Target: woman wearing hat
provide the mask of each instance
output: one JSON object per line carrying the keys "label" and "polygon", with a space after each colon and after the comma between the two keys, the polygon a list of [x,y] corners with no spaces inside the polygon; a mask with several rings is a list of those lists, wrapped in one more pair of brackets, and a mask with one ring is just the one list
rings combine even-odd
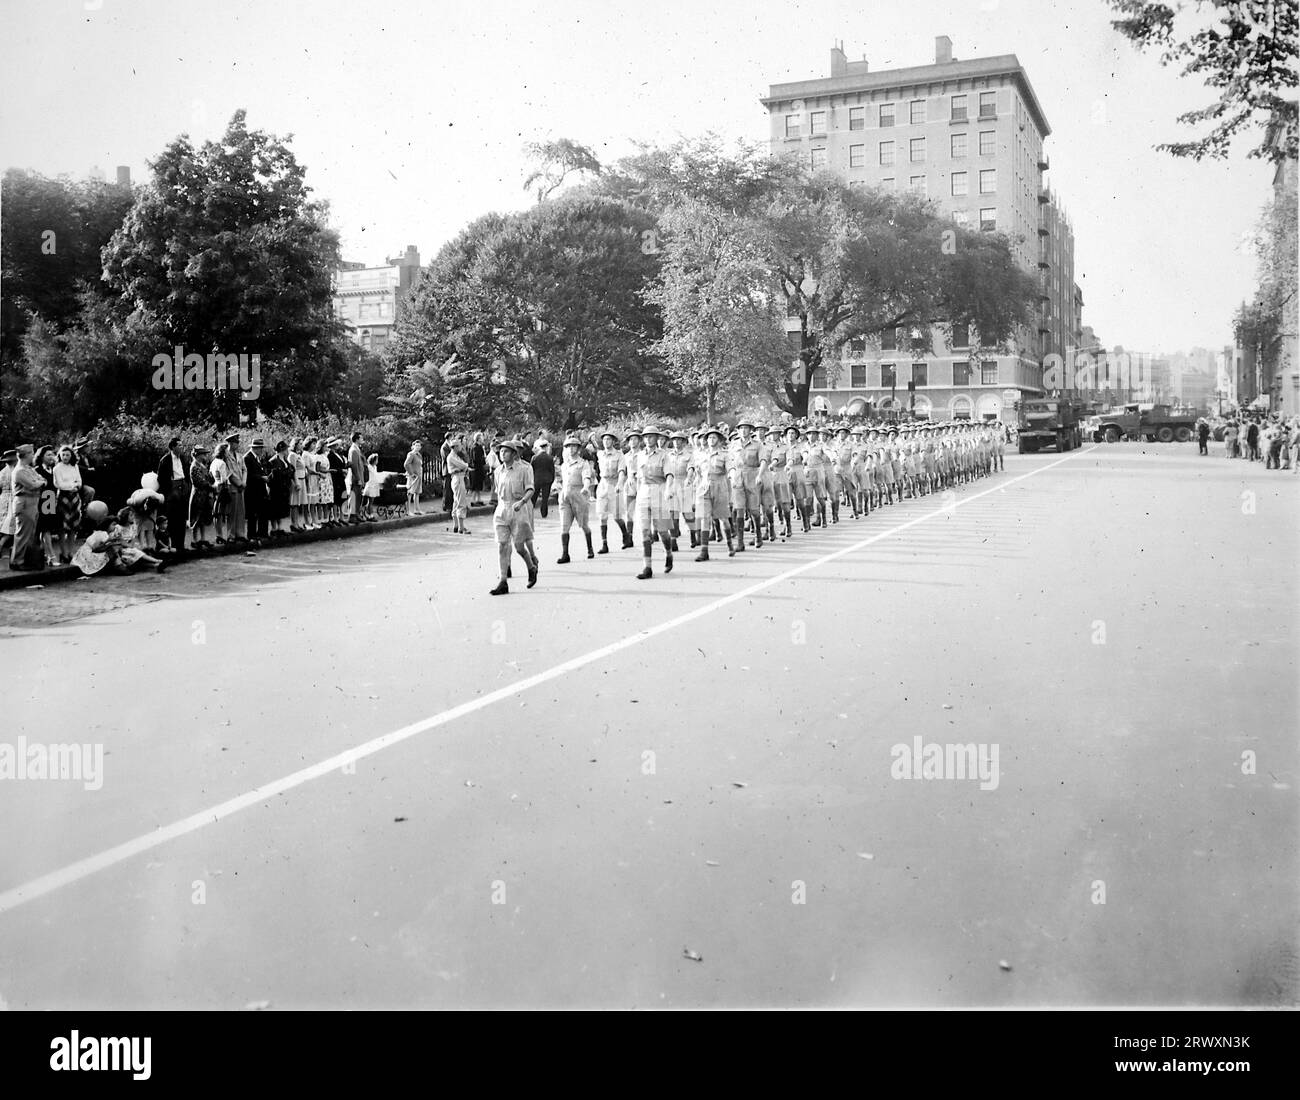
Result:
{"label": "woman wearing hat", "polygon": [[539,561],[532,545],[533,533],[532,515],[535,490],[531,463],[520,459],[524,447],[520,440],[512,438],[503,441],[497,445],[500,461],[494,476],[494,493],[498,502],[494,516],[494,527],[498,549],[499,581],[491,595],[508,594],[508,582],[512,545],[528,566],[528,588],[534,587],[538,579]]}
{"label": "woman wearing hat", "polygon": [[599,477],[596,490],[596,510],[599,521],[602,545],[599,554],[608,554],[607,530],[608,522],[612,517],[622,533],[623,537],[622,548],[626,549],[632,545],[631,533],[627,525],[624,511],[626,468],[625,457],[619,448],[618,434],[606,429],[600,436],[601,449],[597,456],[597,466]]}
{"label": "woman wearing hat", "polygon": [[211,449],[203,443],[197,443],[193,449],[189,473],[191,489],[187,515],[187,525],[192,531],[191,548],[208,549],[213,545],[210,536],[213,529],[214,514],[213,510],[214,482],[210,466],[211,460]]}
{"label": "woman wearing hat", "polygon": [[625,498],[624,507],[627,529],[624,548],[632,548],[634,544],[633,530],[636,513],[636,500],[638,488],[637,480],[640,462],[643,452],[643,440],[641,431],[634,427],[629,429],[626,438],[627,449],[624,456],[625,473],[624,484]]}
{"label": "woman wearing hat", "polygon": [[[769,454],[769,474],[771,479],[775,511],[781,516],[783,539],[792,538],[791,514],[793,498],[790,479],[790,462],[792,448],[787,427],[785,439],[774,435]],[[770,532],[775,537],[775,530]],[[798,434],[795,428],[795,439]]]}
{"label": "woman wearing hat", "polygon": [[806,463],[807,451],[807,442],[801,429],[792,423],[785,430],[789,451],[788,463],[791,494],[797,507],[803,531],[810,532],[813,506],[812,491]]}
{"label": "woman wearing hat", "polygon": [[667,497],[674,479],[668,465],[668,454],[659,446],[664,438],[662,430],[648,425],[641,434],[645,447],[640,451],[636,476],[637,484],[635,529],[639,531],[643,550],[644,566],[637,579],[649,579],[653,576],[652,563],[652,551],[656,537],[663,543],[666,557],[664,571],[670,573],[673,567],[671,521]]}
{"label": "woman wearing hat", "polygon": [[576,518],[585,536],[589,560],[595,556],[589,522],[589,502],[593,479],[591,468],[581,455],[582,442],[575,434],[565,437],[563,444],[564,457],[559,472],[559,494],[562,523],[562,554],[556,564],[570,563],[569,548],[571,526]]}
{"label": "woman wearing hat", "polygon": [[816,516],[812,525],[816,527],[825,527],[827,522],[828,480],[827,475],[828,457],[823,440],[829,433],[815,426],[809,428],[807,433],[808,439],[805,456],[809,485],[815,501]]}
{"label": "woman wearing hat", "polygon": [[697,546],[698,538],[693,526],[694,516],[694,485],[692,479],[694,465],[686,434],[678,429],[669,435],[669,448],[667,466],[673,477],[671,488],[668,495],[668,502],[672,533],[672,550],[677,551],[677,540],[680,536],[680,522],[686,522],[692,547]]}
{"label": "woman wearing hat", "polygon": [[699,533],[700,551],[695,560],[700,563],[709,561],[709,541],[716,522],[719,532],[724,532],[730,557],[735,555],[730,516],[730,488],[728,475],[731,464],[726,447],[726,435],[720,427],[708,428],[705,434],[707,448],[701,458],[697,460],[696,519]]}

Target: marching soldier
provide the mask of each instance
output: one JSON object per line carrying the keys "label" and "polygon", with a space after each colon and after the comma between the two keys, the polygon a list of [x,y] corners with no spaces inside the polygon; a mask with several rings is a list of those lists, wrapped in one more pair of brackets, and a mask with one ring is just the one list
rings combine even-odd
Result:
{"label": "marching soldier", "polygon": [[657,427],[647,426],[642,434],[645,446],[640,452],[637,470],[636,522],[635,527],[639,532],[643,549],[644,566],[637,579],[653,578],[652,551],[656,536],[662,541],[665,551],[664,573],[671,573],[673,566],[671,524],[667,496],[674,479],[668,464],[668,453],[659,447],[664,435]]}
{"label": "marching soldier", "polygon": [[754,426],[755,437],[760,444],[762,463],[759,481],[761,515],[765,522],[769,541],[776,541],[775,514],[776,501],[775,494],[775,475],[772,468],[773,440],[767,437],[767,425],[758,424]]}
{"label": "marching soldier", "polygon": [[740,472],[740,486],[742,497],[742,513],[738,516],[739,552],[744,550],[744,532],[745,514],[752,518],[755,532],[755,549],[763,547],[760,480],[767,466],[764,456],[764,448],[752,434],[754,426],[750,421],[738,421],[739,443],[737,450],[737,459]]}
{"label": "marching soldier", "polygon": [[589,524],[589,501],[593,478],[591,468],[581,455],[582,442],[575,436],[567,436],[563,443],[564,459],[559,472],[561,514],[562,520],[562,554],[556,564],[566,564],[570,562],[569,551],[570,529],[576,519],[585,535],[589,560],[595,557],[592,542],[592,536]]}
{"label": "marching soldier", "polygon": [[729,556],[734,556],[731,525],[728,515],[730,496],[728,477],[730,462],[724,445],[726,436],[721,428],[713,427],[704,432],[708,448],[697,461],[696,515],[699,534],[700,551],[695,560],[700,563],[710,561],[709,544],[711,533],[715,525],[719,531],[725,530]]}
{"label": "marching soldier", "polygon": [[784,438],[778,437],[771,449],[770,455],[769,472],[772,479],[775,509],[782,516],[783,540],[792,538],[792,529],[791,516],[793,497],[791,486],[791,455],[793,448],[790,432],[794,433],[793,439],[798,439],[798,429],[791,426],[786,429]]}
{"label": "marching soldier", "polygon": [[626,514],[624,509],[626,472],[625,457],[619,448],[619,439],[615,433],[607,430],[601,434],[602,449],[597,456],[599,479],[596,496],[597,514],[599,519],[602,545],[599,554],[609,554],[607,535],[608,522],[612,517],[623,535],[623,549],[631,545],[631,533],[625,520]]}
{"label": "marching soldier", "polygon": [[623,549],[633,548],[634,543],[633,529],[637,502],[639,465],[641,460],[643,440],[641,432],[633,427],[628,433],[626,439],[628,449],[624,456],[625,470],[624,486],[626,497],[624,511],[627,521]]}
{"label": "marching soldier", "polygon": [[524,559],[528,567],[528,588],[537,583],[539,562],[531,546],[533,536],[532,515],[535,491],[531,463],[518,460],[524,446],[519,439],[508,439],[497,446],[501,461],[494,474],[494,490],[498,500],[494,521],[499,563],[499,582],[490,595],[508,594],[508,578],[512,546]]}
{"label": "marching soldier", "polygon": [[801,441],[802,432],[799,427],[792,425],[786,429],[789,451],[788,462],[791,494],[797,505],[803,531],[810,532],[813,502],[812,491],[806,461],[807,450],[806,443]]}
{"label": "marching soldier", "polygon": [[689,481],[693,463],[693,456],[689,448],[686,433],[674,430],[669,437],[669,449],[667,457],[667,468],[673,474],[668,502],[671,520],[672,548],[674,552],[678,549],[677,541],[681,535],[681,524],[685,521],[693,547],[696,543],[695,531],[691,525],[694,517],[694,485]]}
{"label": "marching soldier", "polygon": [[805,456],[808,478],[812,494],[815,499],[816,515],[812,525],[823,528],[827,526],[828,475],[827,469],[828,463],[826,451],[822,442],[824,434],[823,430],[814,426],[809,428],[807,433],[808,441]]}

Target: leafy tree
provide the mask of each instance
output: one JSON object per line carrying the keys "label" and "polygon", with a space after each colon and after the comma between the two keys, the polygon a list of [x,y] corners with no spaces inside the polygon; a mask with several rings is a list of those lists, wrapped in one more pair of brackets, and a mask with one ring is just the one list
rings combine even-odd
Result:
{"label": "leafy tree", "polygon": [[756,233],[754,223],[699,199],[684,199],[669,208],[658,221],[664,236],[661,276],[646,292],[647,299],[662,311],[663,335],[650,349],[666,362],[669,372],[687,393],[701,397],[707,421],[712,422],[719,403],[773,390],[778,376],[789,369],[790,347],[783,330],[783,319],[768,286],[761,233]]}
{"label": "leafy tree", "polygon": [[0,280],[3,290],[0,348],[7,363],[17,359],[29,317],[36,315],[58,332],[72,324],[81,308],[83,292],[90,289],[101,293],[101,250],[120,225],[133,200],[130,188],[98,181],[72,181],[66,178],[53,179],[11,168],[0,183]]}
{"label": "leafy tree", "polygon": [[538,165],[526,178],[523,186],[526,191],[535,184],[538,203],[542,203],[572,175],[588,173],[594,176],[600,176],[602,167],[595,155],[588,147],[568,138],[562,138],[543,142],[530,142],[525,147],[525,154]]}
{"label": "leafy tree", "polygon": [[947,327],[954,323],[973,324],[985,346],[1005,346],[1031,316],[1037,283],[1017,265],[1006,236],[967,230],[941,217],[933,205],[911,193],[849,187],[827,173],[783,189],[768,206],[768,259],[775,292],[785,304],[787,316],[797,321],[799,369],[783,379],[773,395],[782,410],[805,416],[813,373],[824,366],[831,383],[839,373],[839,351],[849,340],[904,329],[910,350],[920,355],[931,352],[931,326]]}
{"label": "leafy tree", "polygon": [[[1158,49],[1162,65],[1182,64],[1182,74],[1200,76],[1207,86],[1218,91],[1218,99],[1206,107],[1181,114],[1176,121],[1190,125],[1213,123],[1209,132],[1192,141],[1165,143],[1156,147],[1179,157],[1220,159],[1226,157],[1234,136],[1256,126],[1265,129],[1265,138],[1249,155],[1278,161],[1297,156],[1297,100],[1285,94],[1297,87],[1297,7],[1293,0],[1197,0],[1194,4],[1153,0],[1107,0],[1122,17],[1111,24],[1141,49]],[[1272,141],[1268,129],[1273,123],[1281,127],[1280,140]]]}
{"label": "leafy tree", "polygon": [[184,135],[169,145],[151,166],[153,176],[104,252],[104,276],[116,298],[115,320],[153,334],[160,352],[181,344],[187,353],[260,354],[264,404],[322,408],[347,364],[343,330],[332,313],[332,276],[339,259],[337,234],[326,226],[326,207],[310,198],[303,171],[284,140],[246,126],[244,110],[235,113],[222,139],[195,149]]}

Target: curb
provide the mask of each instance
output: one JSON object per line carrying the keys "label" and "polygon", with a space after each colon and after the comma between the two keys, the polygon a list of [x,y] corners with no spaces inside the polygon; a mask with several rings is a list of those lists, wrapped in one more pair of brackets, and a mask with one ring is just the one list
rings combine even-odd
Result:
{"label": "curb", "polygon": [[[286,537],[265,541],[253,553],[259,555],[281,549],[322,541],[353,538],[408,527],[450,522],[450,513],[439,511],[419,516],[403,516],[398,518],[290,534]],[[83,575],[75,565],[64,565],[37,571],[11,571],[0,563],[0,591],[31,588],[80,579]],[[209,560],[224,556],[245,556],[245,548],[223,546],[196,555],[189,552],[180,559],[167,560],[167,572],[191,562]],[[489,505],[467,508],[467,516],[491,516],[495,510]]]}

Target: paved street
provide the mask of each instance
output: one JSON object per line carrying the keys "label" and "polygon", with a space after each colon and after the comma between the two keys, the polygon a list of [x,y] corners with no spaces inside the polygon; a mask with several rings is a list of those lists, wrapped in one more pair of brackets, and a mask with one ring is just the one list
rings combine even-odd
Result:
{"label": "paved street", "polygon": [[[1282,1005],[1300,1001],[1297,864],[1297,476],[1172,446],[1123,444],[1008,459],[994,478],[736,557],[697,566],[684,549],[673,575],[639,583],[633,550],[558,567],[558,514],[539,522],[540,585],[491,600],[496,560],[485,520],[466,539],[438,526],[185,566],[168,573],[0,594],[0,658],[5,669],[4,741],[103,744],[102,788],[59,780],[5,782],[0,802],[0,998],[12,1008],[406,1006]],[[893,778],[915,740],[996,748],[995,778]]]}

